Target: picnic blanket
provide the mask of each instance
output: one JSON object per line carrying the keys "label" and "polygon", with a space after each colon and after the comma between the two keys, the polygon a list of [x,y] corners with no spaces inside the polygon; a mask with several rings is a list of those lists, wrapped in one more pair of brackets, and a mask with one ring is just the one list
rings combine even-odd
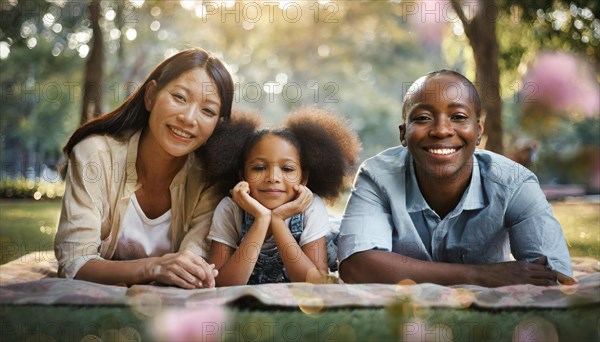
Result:
{"label": "picnic blanket", "polygon": [[103,285],[79,280],[69,280],[56,277],[57,264],[52,251],[31,253],[0,267],[0,304],[22,305],[27,304],[58,305],[105,305],[132,306],[135,310],[146,311],[171,306],[198,308],[210,305],[224,305],[250,297],[267,306],[296,307],[305,310],[348,307],[380,307],[389,305],[401,300],[409,300],[418,307],[468,308],[473,307],[494,309],[505,308],[564,308],[600,304],[600,262],[593,258],[573,258],[574,276],[580,283],[569,286],[561,285],[546,287],[527,285],[519,285],[491,288],[469,285],[445,286],[433,284],[320,284],[298,283],[251,285],[206,289],[186,290],[173,287],[149,285],[136,285],[129,287]]}

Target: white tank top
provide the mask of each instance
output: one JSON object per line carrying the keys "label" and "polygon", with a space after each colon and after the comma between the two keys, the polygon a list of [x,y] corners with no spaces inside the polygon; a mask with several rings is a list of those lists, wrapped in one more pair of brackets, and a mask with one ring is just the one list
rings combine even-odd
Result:
{"label": "white tank top", "polygon": [[150,219],[146,216],[139,204],[135,195],[133,194],[124,216],[116,250],[113,259],[120,260],[130,260],[150,257],[161,256],[170,252],[171,248],[170,228],[171,218],[171,208],[158,218]]}

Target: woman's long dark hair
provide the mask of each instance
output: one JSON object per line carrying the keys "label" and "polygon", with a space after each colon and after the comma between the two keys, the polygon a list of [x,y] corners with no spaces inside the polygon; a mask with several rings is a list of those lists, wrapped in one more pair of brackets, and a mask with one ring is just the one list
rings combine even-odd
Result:
{"label": "woman's long dark hair", "polygon": [[221,61],[204,50],[199,48],[195,48],[182,51],[165,60],[156,67],[147,78],[143,84],[118,107],[112,111],[86,123],[77,129],[70,138],[63,150],[65,154],[69,155],[75,145],[88,136],[94,134],[107,134],[119,138],[123,138],[123,132],[142,130],[148,124],[149,113],[146,109],[144,100],[147,84],[153,80],[157,81],[157,90],[161,89],[170,82],[176,79],[184,73],[196,68],[205,69],[210,78],[215,82],[221,102],[220,117],[223,121],[229,121],[233,99],[234,87],[231,76]]}

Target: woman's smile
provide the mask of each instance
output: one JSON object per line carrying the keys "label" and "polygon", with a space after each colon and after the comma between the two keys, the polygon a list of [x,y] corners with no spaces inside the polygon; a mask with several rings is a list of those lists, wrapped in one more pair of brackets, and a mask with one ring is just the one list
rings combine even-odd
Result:
{"label": "woman's smile", "polygon": [[182,129],[175,127],[176,126],[167,125],[167,126],[173,134],[174,135],[178,138],[182,138],[184,141],[188,141],[193,139],[195,136],[192,134]]}

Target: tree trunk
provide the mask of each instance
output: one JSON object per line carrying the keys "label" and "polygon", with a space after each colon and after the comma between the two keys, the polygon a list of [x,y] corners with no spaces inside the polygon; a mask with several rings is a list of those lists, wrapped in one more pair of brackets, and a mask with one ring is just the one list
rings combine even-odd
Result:
{"label": "tree trunk", "polygon": [[496,22],[499,11],[496,1],[482,1],[479,9],[471,20],[466,19],[459,0],[452,0],[453,7],[461,21],[472,48],[476,67],[476,86],[482,101],[482,110],[485,116],[485,135],[487,135],[486,149],[500,154],[504,153],[503,144],[503,131],[501,118],[502,106],[500,94],[499,68],[498,64],[499,56],[499,50],[496,33]]}
{"label": "tree trunk", "polygon": [[92,28],[93,37],[88,59],[85,68],[85,78],[83,98],[81,118],[81,125],[90,119],[96,117],[102,113],[102,90],[103,84],[102,82],[104,58],[103,51],[103,41],[102,32],[99,24],[100,14],[100,0],[93,0],[89,3],[88,7]]}

